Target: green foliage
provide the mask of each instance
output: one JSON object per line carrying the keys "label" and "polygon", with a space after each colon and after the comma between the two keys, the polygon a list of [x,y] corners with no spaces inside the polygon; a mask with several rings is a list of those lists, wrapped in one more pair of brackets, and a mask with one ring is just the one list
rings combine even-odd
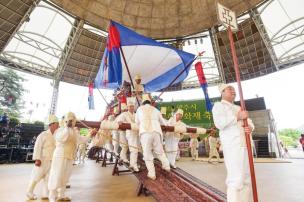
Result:
{"label": "green foliage", "polygon": [[290,146],[294,146],[292,147],[297,146],[297,141],[294,141],[291,137],[285,136],[280,136],[281,141],[285,144],[283,145]]}
{"label": "green foliage", "polygon": [[15,117],[11,117],[10,119],[10,123],[8,123],[12,126],[15,126],[19,124],[20,122],[20,120],[19,119]]}
{"label": "green foliage", "polygon": [[80,131],[80,135],[85,136],[88,134],[89,130],[90,129],[85,128],[81,128]]}
{"label": "green foliage", "polygon": [[23,105],[22,95],[24,94],[25,90],[22,85],[22,82],[26,80],[25,79],[19,75],[13,70],[8,68],[3,68],[5,69],[1,69],[0,74],[0,113],[4,113],[2,112],[4,111],[8,113],[9,117],[15,117],[19,118],[20,116],[20,109],[22,109]]}
{"label": "green foliage", "polygon": [[40,121],[35,121],[34,124],[39,125],[44,125],[44,122]]}
{"label": "green foliage", "polygon": [[279,136],[282,141],[284,144],[284,145],[288,146],[292,146],[294,147],[298,145],[298,143],[300,136],[301,132],[300,131],[295,129],[287,128],[288,129],[283,129],[279,131]]}

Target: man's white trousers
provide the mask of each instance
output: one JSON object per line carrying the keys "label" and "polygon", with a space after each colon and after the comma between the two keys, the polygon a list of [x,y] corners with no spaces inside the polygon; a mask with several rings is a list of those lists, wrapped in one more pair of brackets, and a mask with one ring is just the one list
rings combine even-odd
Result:
{"label": "man's white trousers", "polygon": [[129,147],[130,155],[130,166],[134,168],[135,168],[139,167],[137,165],[138,152],[140,151],[138,150],[140,147],[139,138],[137,134],[129,133],[127,133],[126,136]]}
{"label": "man's white trousers", "polygon": [[175,166],[176,156],[177,158],[178,145],[180,138],[175,137],[174,133],[171,134],[169,133],[165,135],[165,149],[167,157],[169,161],[172,166]]}
{"label": "man's white trousers", "polygon": [[224,159],[227,172],[226,184],[227,186],[227,202],[250,202],[251,200],[250,195],[251,197],[251,183],[249,165],[247,150],[245,147],[237,147],[233,146],[225,147],[223,145]]}
{"label": "man's white trousers", "polygon": [[167,159],[163,149],[161,138],[161,134],[154,132],[150,133],[142,133],[140,139],[143,150],[143,154],[146,166],[148,170],[148,176],[153,177],[157,176],[155,174],[154,161],[153,163],[154,156],[153,154],[157,155],[156,156],[161,162],[164,169],[170,170],[170,165],[168,159]]}
{"label": "man's white trousers", "polygon": [[49,160],[41,159],[41,165],[40,167],[34,166],[31,176],[29,185],[27,191],[27,193],[31,193],[32,194],[34,190],[37,183],[41,180],[43,180],[43,196],[48,196],[48,183],[49,173],[51,166],[51,160]]}

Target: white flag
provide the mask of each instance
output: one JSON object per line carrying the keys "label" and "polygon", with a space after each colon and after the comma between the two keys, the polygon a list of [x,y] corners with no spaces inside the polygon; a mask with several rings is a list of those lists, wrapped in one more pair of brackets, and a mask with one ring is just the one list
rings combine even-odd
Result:
{"label": "white flag", "polygon": [[237,20],[235,12],[234,12],[231,10],[218,3],[217,2],[218,12],[218,17],[219,21],[223,24],[224,27],[228,28],[230,26],[232,31],[234,31],[234,32],[238,30]]}

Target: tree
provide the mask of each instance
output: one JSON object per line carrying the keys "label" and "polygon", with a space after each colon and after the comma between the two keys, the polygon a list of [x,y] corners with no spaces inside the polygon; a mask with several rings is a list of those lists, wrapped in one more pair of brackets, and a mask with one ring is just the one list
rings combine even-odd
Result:
{"label": "tree", "polygon": [[20,117],[20,111],[23,107],[23,103],[22,96],[24,94],[25,90],[22,85],[22,82],[26,80],[21,76],[17,74],[14,70],[7,68],[3,69],[1,69],[0,74],[0,112],[1,114],[5,110],[10,117]]}
{"label": "tree", "polygon": [[283,129],[279,131],[279,136],[282,141],[288,146],[297,146],[298,144],[298,143],[300,136],[301,132],[300,131],[295,129],[287,128],[288,129]]}

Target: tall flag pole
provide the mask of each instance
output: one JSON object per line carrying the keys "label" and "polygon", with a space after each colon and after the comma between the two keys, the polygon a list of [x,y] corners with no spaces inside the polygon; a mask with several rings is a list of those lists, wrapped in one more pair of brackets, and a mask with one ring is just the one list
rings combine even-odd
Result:
{"label": "tall flag pole", "polygon": [[89,110],[94,110],[95,108],[94,103],[94,99],[93,92],[94,86],[92,82],[90,82],[89,87],[89,93],[88,100]]}
{"label": "tall flag pole", "polygon": [[[235,48],[232,31],[236,31],[238,30],[237,25],[237,21],[235,13],[229,9],[218,3],[217,4],[218,12],[218,16],[220,21],[228,30],[228,35],[230,43],[231,52],[232,54],[235,72],[239,93],[241,106],[241,110],[246,110],[245,105],[241,83],[240,74],[238,65],[238,61]],[[245,134],[248,156],[251,177],[251,181],[253,193],[253,198],[254,202],[258,202],[258,198],[256,181],[255,172],[252,153],[251,142],[250,133],[246,132]],[[248,127],[248,121],[244,119],[244,127]]]}
{"label": "tall flag pole", "polygon": [[[119,32],[113,23],[111,21],[111,24],[109,28],[109,38],[111,46],[118,48],[119,51],[121,52],[124,63],[126,68],[131,85],[133,89],[135,88],[134,85],[132,77],[130,73],[130,71],[127,63],[125,57],[124,53],[121,46],[120,40],[120,36]],[[136,98],[138,105],[139,107],[140,105],[140,103],[138,97],[136,97]]]}
{"label": "tall flag pole", "polygon": [[208,86],[201,62],[197,62],[195,65],[195,69],[199,80],[199,82],[203,90],[205,98],[206,104],[206,110],[209,112],[211,112],[213,106],[209,97],[207,88]]}
{"label": "tall flag pole", "polygon": [[[172,80],[168,86],[169,87],[174,84],[174,82],[186,71],[190,69],[188,68],[192,66],[190,65],[200,56],[202,56],[205,51],[201,51],[203,52],[199,52],[197,56],[187,63],[180,73]],[[158,96],[155,100],[155,101],[159,99],[163,94],[165,91],[165,89],[162,89],[161,93]]]}
{"label": "tall flag pole", "polygon": [[101,96],[104,101],[109,108],[110,105],[106,100],[104,96],[99,89],[97,89]]}
{"label": "tall flag pole", "polygon": [[206,108],[206,112],[205,114],[208,118],[211,125],[211,120],[212,118],[211,113],[213,105],[209,97],[208,90],[208,86],[205,75],[203,69],[202,63],[200,61],[195,64],[195,68],[199,82],[204,93],[205,99]]}

